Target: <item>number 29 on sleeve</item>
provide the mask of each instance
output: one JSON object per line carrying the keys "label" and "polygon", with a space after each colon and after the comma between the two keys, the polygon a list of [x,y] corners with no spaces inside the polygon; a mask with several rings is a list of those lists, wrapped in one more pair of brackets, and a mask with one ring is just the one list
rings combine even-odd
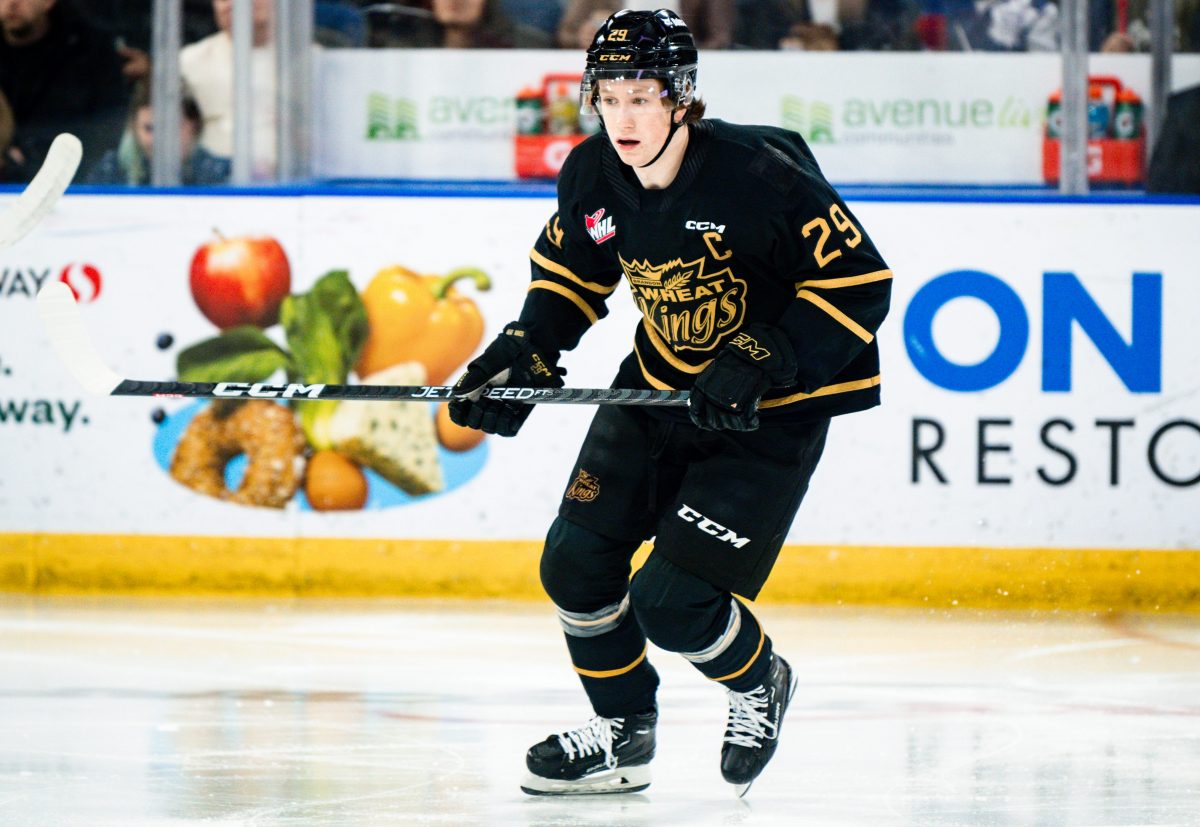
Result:
{"label": "number 29 on sleeve", "polygon": [[[819,232],[813,253],[819,268],[823,268],[830,262],[842,255],[842,251],[838,246],[827,252],[825,248],[832,233],[829,222],[824,217],[818,216],[802,227],[802,235],[807,239],[815,232]],[[834,202],[829,209],[829,217],[835,227],[844,237],[844,243],[846,247],[853,249],[862,241],[862,234],[838,204]]]}

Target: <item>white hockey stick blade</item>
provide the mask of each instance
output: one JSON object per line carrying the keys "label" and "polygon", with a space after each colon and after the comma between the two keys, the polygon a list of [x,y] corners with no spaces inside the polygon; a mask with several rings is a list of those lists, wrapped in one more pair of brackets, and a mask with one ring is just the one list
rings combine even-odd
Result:
{"label": "white hockey stick blade", "polygon": [[61,281],[51,281],[40,290],[37,298],[38,310],[55,351],[74,376],[89,392],[100,395],[109,395],[122,382],[121,378],[102,361],[89,338],[71,289]]}
{"label": "white hockey stick blade", "polygon": [[5,249],[15,244],[35,228],[54,207],[73,179],[82,158],[82,146],[78,138],[68,133],[62,133],[55,138],[39,171],[14,204],[0,214],[0,249]]}

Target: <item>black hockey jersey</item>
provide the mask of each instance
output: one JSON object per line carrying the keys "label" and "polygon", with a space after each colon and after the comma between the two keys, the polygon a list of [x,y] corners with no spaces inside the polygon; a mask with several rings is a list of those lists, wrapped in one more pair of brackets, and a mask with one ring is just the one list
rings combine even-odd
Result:
{"label": "black hockey jersey", "polygon": [[[535,344],[558,351],[573,349],[584,332],[607,313],[606,300],[625,283],[642,315],[629,356],[621,363],[614,387],[687,390],[724,344],[745,325],[762,322],[782,328],[793,343],[799,368],[795,385],[769,390],[759,407],[763,424],[818,418],[865,409],[879,404],[881,379],[875,334],[888,309],[892,274],[858,221],[824,177],[801,136],[781,129],[705,120],[692,124],[686,154],[675,180],[664,190],[644,190],[602,133],[583,142],[568,156],[558,179],[558,211],[550,218],[531,252],[532,279],[521,316]],[[686,418],[683,409],[650,408],[657,415]]]}

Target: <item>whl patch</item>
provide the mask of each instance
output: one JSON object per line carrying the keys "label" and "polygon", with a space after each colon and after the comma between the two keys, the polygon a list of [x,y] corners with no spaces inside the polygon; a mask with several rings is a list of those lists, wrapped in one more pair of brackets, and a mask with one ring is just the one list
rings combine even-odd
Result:
{"label": "whl patch", "polygon": [[601,208],[592,214],[585,214],[584,218],[586,231],[596,244],[600,244],[615,236],[615,222],[612,216],[605,216],[605,209]]}

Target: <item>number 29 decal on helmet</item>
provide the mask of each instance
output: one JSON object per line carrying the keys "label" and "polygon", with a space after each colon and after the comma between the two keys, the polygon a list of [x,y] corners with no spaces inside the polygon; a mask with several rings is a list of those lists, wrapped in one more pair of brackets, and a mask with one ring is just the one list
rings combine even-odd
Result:
{"label": "number 29 decal on helmet", "polygon": [[586,65],[581,83],[580,96],[581,110],[589,113],[595,105],[601,80],[661,80],[664,87],[664,96],[669,98],[674,108],[686,108],[695,97],[698,65],[698,54],[692,34],[682,19],[671,10],[661,9],[653,12],[624,10],[616,12],[601,25],[587,51]]}

